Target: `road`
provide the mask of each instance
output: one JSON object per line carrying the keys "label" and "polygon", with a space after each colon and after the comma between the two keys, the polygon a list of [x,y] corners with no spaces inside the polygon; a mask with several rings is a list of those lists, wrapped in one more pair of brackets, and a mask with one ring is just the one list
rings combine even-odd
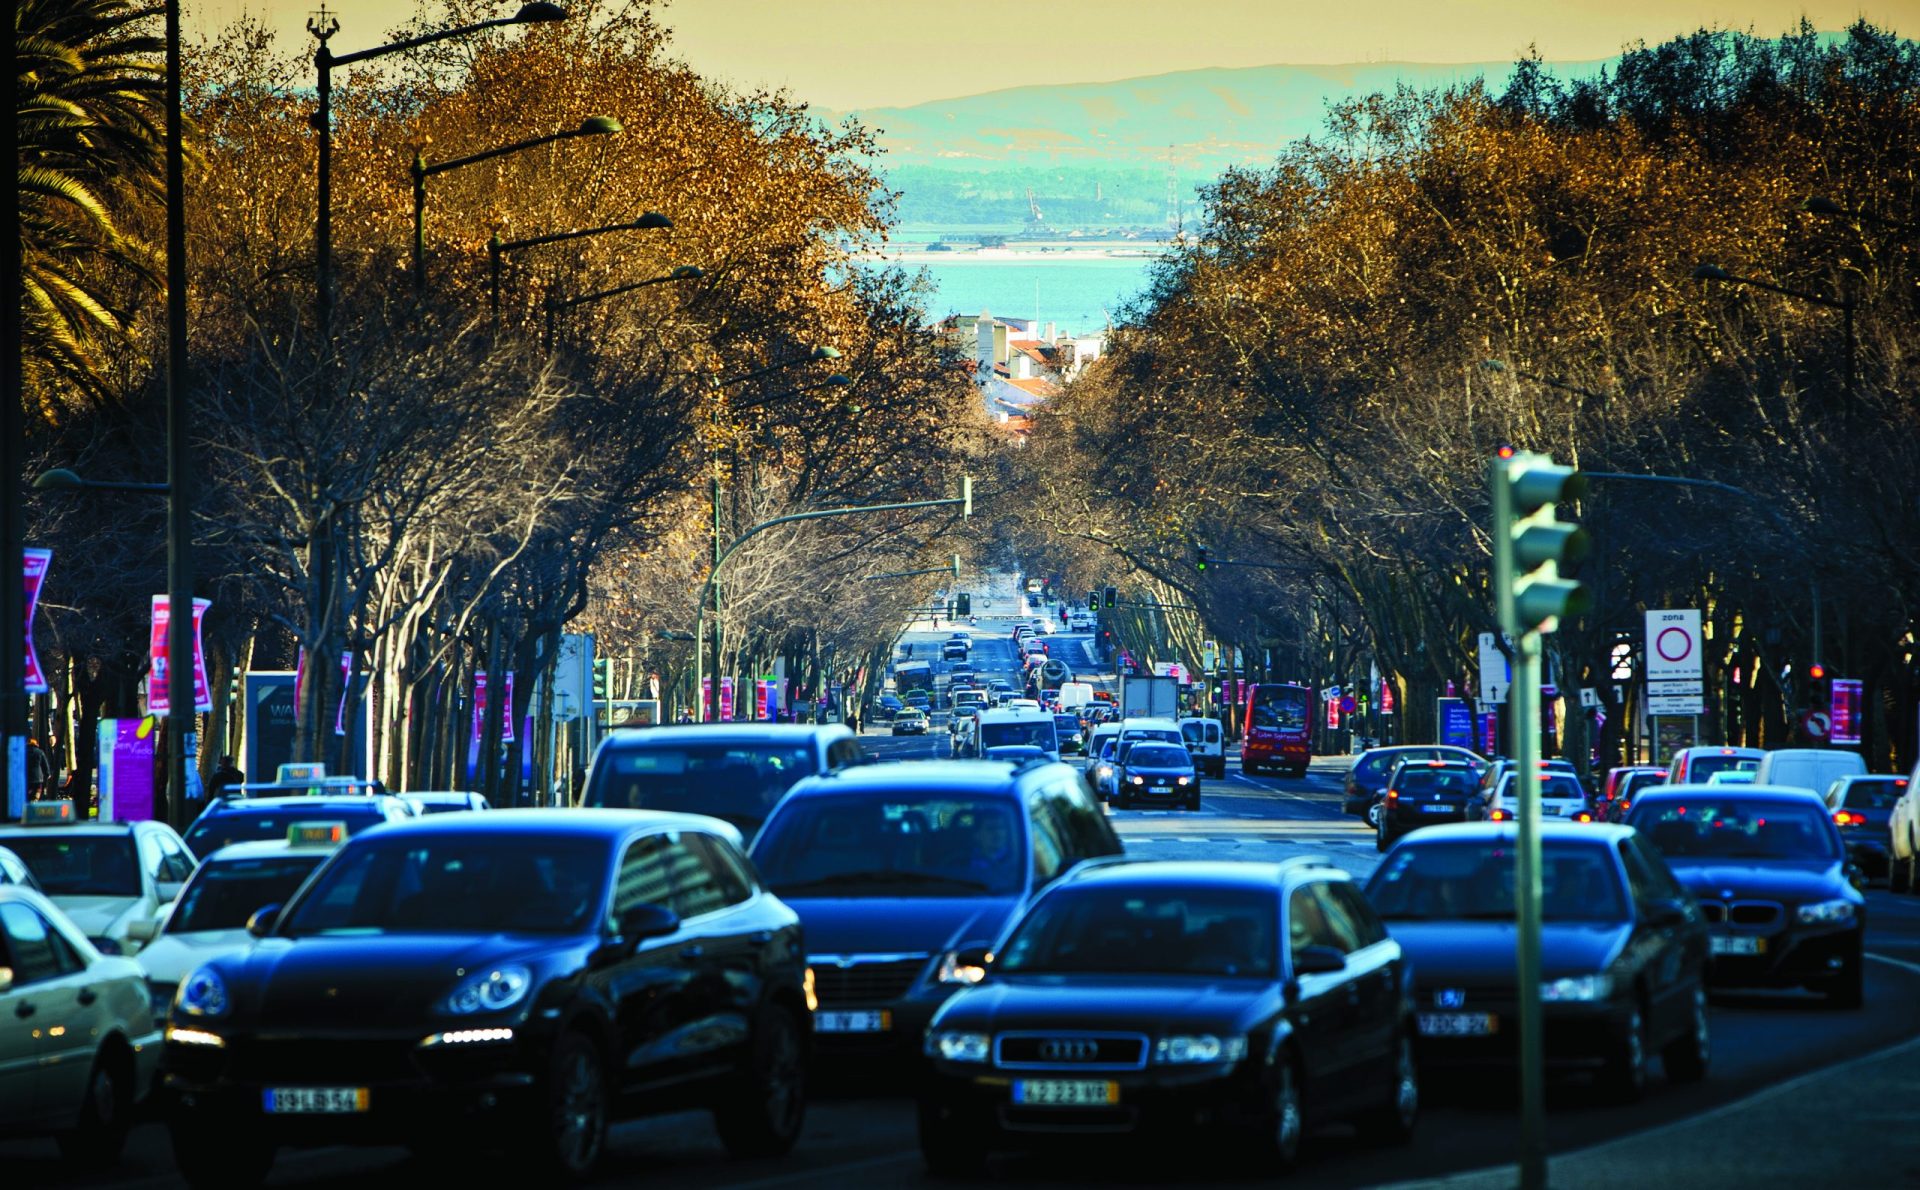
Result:
{"label": "road", "polygon": [[[1920,1035],[1920,899],[1870,892],[1866,1007],[1837,1013],[1802,995],[1725,995],[1713,1004],[1714,1061],[1708,1079],[1690,1087],[1656,1082],[1642,1104],[1610,1106],[1579,1084],[1556,1085],[1550,1092],[1550,1143],[1556,1152],[1586,1147],[1670,1123],[1746,1097],[1765,1086]],[[737,1163],[727,1160],[705,1115],[690,1114],[632,1123],[616,1129],[608,1162],[594,1184],[781,1190],[844,1190],[850,1181],[873,1187],[922,1184],[911,1103],[897,1088],[842,1082],[814,1100],[800,1147],[783,1161]],[[1322,758],[1303,780],[1241,776],[1230,754],[1228,779],[1205,783],[1201,811],[1114,811],[1112,820],[1129,851],[1147,858],[1272,858],[1315,853],[1358,875],[1369,873],[1377,860],[1370,831],[1340,812],[1337,789],[1344,758]],[[1312,1187],[1392,1184],[1499,1165],[1513,1157],[1517,1116],[1510,1084],[1428,1083],[1423,1119],[1415,1143],[1403,1149],[1371,1149],[1336,1131],[1315,1137],[1292,1185]],[[1124,1148],[1063,1158],[1000,1157],[990,1182],[1035,1187],[1181,1183],[1245,1184],[1202,1149],[1142,1156]],[[51,1143],[0,1144],[7,1185],[158,1187],[177,1185],[163,1131],[150,1122],[136,1129],[125,1163],[110,1174],[83,1176],[61,1167]],[[324,1149],[283,1154],[272,1185],[407,1190],[448,1175],[401,1150]],[[946,755],[945,727],[926,737],[893,737],[876,724],[864,738],[871,750],[890,760]],[[1808,1140],[1845,1152],[1872,1154],[1873,1136],[1841,1119],[1808,1122]],[[1012,665],[1012,647],[982,622],[976,667],[996,671]],[[914,640],[938,641],[930,626]]]}

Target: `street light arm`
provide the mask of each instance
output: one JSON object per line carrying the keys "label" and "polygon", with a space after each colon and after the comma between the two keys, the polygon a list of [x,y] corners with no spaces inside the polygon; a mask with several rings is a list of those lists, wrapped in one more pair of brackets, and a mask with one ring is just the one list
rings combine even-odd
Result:
{"label": "street light arm", "polygon": [[706,274],[697,266],[681,266],[667,274],[597,292],[552,302],[552,310],[562,311],[584,304],[621,295],[649,286],[677,281],[701,279]]}
{"label": "street light arm", "polygon": [[757,379],[778,371],[804,363],[825,360],[834,360],[840,358],[840,352],[832,346],[815,346],[807,354],[778,362],[745,374],[717,381],[714,387],[725,387]]}
{"label": "street light arm", "polygon": [[[553,6],[528,5],[515,15],[423,35],[343,55],[329,55],[330,64],[335,67],[352,65],[363,61],[497,28],[564,18],[564,11],[552,8],[554,15],[546,15],[545,10]],[[528,10],[537,8],[542,11],[530,18]]]}
{"label": "street light arm", "polygon": [[1824,295],[1782,286],[1762,279],[1732,274],[1717,266],[1704,264],[1696,267],[1693,274],[1697,279],[1722,281],[1730,283],[1746,285],[1802,300],[1828,308],[1850,311],[1854,308],[1853,300],[1845,298],[1836,299]]}
{"label": "street light arm", "polygon": [[585,229],[578,229],[498,243],[494,250],[503,252],[546,245],[600,234],[626,230],[670,229],[674,225],[667,216],[654,212],[648,212],[636,220]]}
{"label": "street light arm", "polygon": [[605,135],[583,128],[565,130],[488,150],[468,156],[425,165],[417,157],[414,168],[415,173],[422,178],[435,176],[445,172],[558,141],[593,135]]}

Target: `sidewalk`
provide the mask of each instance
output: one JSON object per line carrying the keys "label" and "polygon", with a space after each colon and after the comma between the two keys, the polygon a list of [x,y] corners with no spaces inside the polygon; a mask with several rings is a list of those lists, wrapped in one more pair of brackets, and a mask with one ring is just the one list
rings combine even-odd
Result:
{"label": "sidewalk", "polygon": [[[1920,1129],[1914,1128],[1916,1095],[1920,1093],[1920,1038],[1887,1050],[1796,1077],[1702,1114],[1549,1159],[1548,1185],[1555,1190],[1613,1190],[1618,1187],[1687,1187],[1691,1190],[1795,1188],[1848,1184],[1887,1187],[1920,1185]],[[1463,1190],[1508,1190],[1517,1184],[1517,1172],[1512,1166],[1396,1185]]]}

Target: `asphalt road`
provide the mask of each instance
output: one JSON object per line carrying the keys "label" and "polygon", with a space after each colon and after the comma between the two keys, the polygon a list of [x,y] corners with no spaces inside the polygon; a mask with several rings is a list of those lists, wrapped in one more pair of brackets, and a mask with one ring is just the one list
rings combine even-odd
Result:
{"label": "asphalt road", "polygon": [[[1576,1082],[1553,1086],[1549,1098],[1550,1143],[1556,1152],[1583,1148],[1689,1117],[1810,1070],[1883,1049],[1920,1033],[1920,899],[1870,892],[1866,1007],[1856,1012],[1836,1012],[1801,994],[1724,996],[1713,1004],[1714,1060],[1709,1078],[1693,1086],[1669,1086],[1658,1079],[1640,1105],[1609,1106]],[[594,1184],[833,1190],[922,1184],[911,1105],[901,1090],[840,1072],[834,1089],[815,1097],[798,1150],[779,1162],[730,1162],[704,1114],[686,1114],[623,1125],[615,1131],[609,1160]],[[1230,755],[1228,779],[1205,783],[1201,811],[1116,811],[1111,818],[1130,851],[1146,857],[1274,858],[1316,853],[1361,875],[1377,860],[1368,830],[1338,810],[1337,762],[1323,762],[1303,780],[1242,777]],[[1430,1178],[1502,1164],[1514,1157],[1517,1115],[1509,1083],[1428,1083],[1417,1140],[1405,1149],[1371,1149],[1338,1130],[1315,1136],[1293,1184],[1306,1187],[1375,1185]],[[1206,1149],[1144,1153],[1103,1143],[1068,1158],[997,1158],[991,1183],[1036,1187],[1187,1183],[1250,1186]],[[108,1175],[79,1175],[62,1166],[52,1143],[0,1143],[0,1178],[7,1185],[160,1187],[177,1185],[163,1130],[151,1122],[137,1128],[124,1163]],[[408,1190],[445,1181],[449,1172],[398,1149],[287,1151],[276,1168],[271,1185]],[[888,759],[927,758],[947,752],[944,725],[926,737],[892,737],[875,724],[864,742]],[[1804,1116],[1807,1145],[1834,1145],[1838,1178],[1851,1145],[1811,1103]]]}

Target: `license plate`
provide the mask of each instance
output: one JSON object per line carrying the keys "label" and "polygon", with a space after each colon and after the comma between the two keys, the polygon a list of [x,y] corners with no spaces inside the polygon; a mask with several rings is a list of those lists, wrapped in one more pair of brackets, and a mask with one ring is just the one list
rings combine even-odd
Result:
{"label": "license plate", "polygon": [[1449,1013],[1428,1013],[1418,1015],[1418,1027],[1421,1034],[1427,1036],[1483,1036],[1495,1034],[1498,1030],[1498,1017],[1492,1014]]}
{"label": "license plate", "polygon": [[370,1093],[368,1088],[271,1088],[263,1090],[263,1107],[266,1112],[280,1114],[349,1114],[369,1111]]}
{"label": "license plate", "polygon": [[1093,1107],[1108,1106],[1119,1103],[1119,1084],[1114,1081],[1046,1079],[1042,1080],[1017,1080],[1013,1083],[1012,1100],[1015,1104],[1034,1106]]}
{"label": "license plate", "polygon": [[891,1012],[884,1010],[870,1011],[823,1011],[814,1013],[814,1030],[821,1033],[867,1033],[888,1032],[891,1027]]}
{"label": "license plate", "polygon": [[1436,814],[1448,814],[1457,812],[1458,807],[1443,803],[1428,803],[1421,806],[1423,813]]}
{"label": "license plate", "polygon": [[1766,950],[1766,938],[1759,936],[1735,935],[1712,935],[1710,947],[1712,954],[1745,955],[1763,955]]}

